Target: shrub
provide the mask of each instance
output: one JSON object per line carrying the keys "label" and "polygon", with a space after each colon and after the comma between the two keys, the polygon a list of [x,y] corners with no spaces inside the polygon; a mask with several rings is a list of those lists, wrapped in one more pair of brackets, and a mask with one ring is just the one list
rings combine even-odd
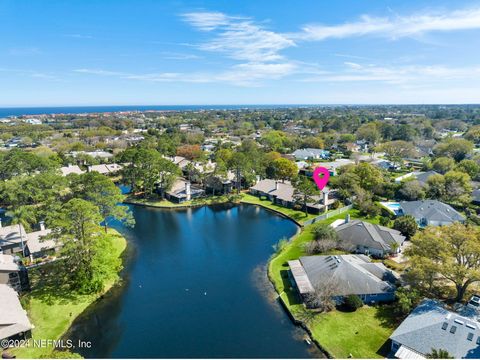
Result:
{"label": "shrub", "polygon": [[344,305],[349,309],[353,311],[354,311],[360,308],[364,305],[362,300],[361,300],[359,296],[355,295],[349,295],[345,298],[344,303]]}
{"label": "shrub", "polygon": [[417,230],[418,227],[416,222],[412,215],[406,215],[400,217],[395,220],[394,225],[394,229],[398,230],[399,231],[408,239],[412,238],[415,234]]}
{"label": "shrub", "polygon": [[312,231],[316,240],[332,240],[336,241],[338,238],[338,236],[334,228],[326,224],[321,223],[317,223],[312,226]]}

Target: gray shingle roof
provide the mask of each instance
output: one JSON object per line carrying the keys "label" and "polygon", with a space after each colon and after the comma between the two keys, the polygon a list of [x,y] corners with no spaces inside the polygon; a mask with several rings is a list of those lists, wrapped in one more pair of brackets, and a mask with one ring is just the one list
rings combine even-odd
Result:
{"label": "gray shingle roof", "polygon": [[336,287],[336,295],[339,296],[354,294],[360,295],[365,294],[379,294],[395,291],[394,285],[385,280],[391,277],[391,272],[380,263],[372,263],[369,258],[363,255],[339,255],[337,256],[309,256],[301,257],[300,261],[313,287],[319,287],[330,282],[334,283]]}
{"label": "gray shingle roof", "polygon": [[16,292],[10,287],[8,285],[0,284],[0,339],[8,338],[21,332],[25,332],[31,329],[32,326],[24,310],[21,305]]}
{"label": "gray shingle roof", "polygon": [[[17,244],[21,242],[22,237],[23,237],[24,242],[26,242],[27,241],[25,229],[24,229],[23,225],[11,225],[7,226],[4,226],[0,227],[0,246],[8,245],[13,244]],[[22,236],[21,238],[20,233],[20,227],[21,229]]]}
{"label": "gray shingle roof", "polygon": [[362,246],[383,251],[392,251],[392,244],[396,243],[396,244],[401,245],[405,241],[405,237],[401,235],[399,231],[382,226],[373,224],[359,220],[354,220],[336,227],[335,229],[342,242],[347,245]]}
{"label": "gray shingle roof", "polygon": [[[431,348],[447,350],[450,354],[456,358],[480,358],[480,348],[479,344],[480,332],[480,324],[472,319],[463,317],[453,312],[446,310],[440,303],[433,300],[426,300],[416,307],[412,312],[400,325],[389,338],[409,348],[424,355],[431,352]],[[456,327],[454,333],[451,327]],[[468,337],[471,332],[471,341]]]}
{"label": "gray shingle roof", "polygon": [[404,215],[412,215],[415,219],[419,220],[424,218],[428,221],[451,222],[455,222],[457,221],[462,222],[465,220],[464,216],[459,213],[449,205],[448,205],[436,200],[426,200],[422,201],[410,201],[400,202],[401,209]]}
{"label": "gray shingle roof", "polygon": [[426,184],[427,181],[430,176],[434,175],[438,175],[439,173],[435,171],[429,171],[425,172],[421,172],[416,174],[415,176],[417,181],[419,181],[422,185]]}

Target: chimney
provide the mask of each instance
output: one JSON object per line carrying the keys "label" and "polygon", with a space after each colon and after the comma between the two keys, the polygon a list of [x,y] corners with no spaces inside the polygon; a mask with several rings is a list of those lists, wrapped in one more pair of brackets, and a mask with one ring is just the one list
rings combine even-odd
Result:
{"label": "chimney", "polygon": [[0,217],[0,228],[2,228],[2,219]]}
{"label": "chimney", "polygon": [[186,200],[189,201],[191,200],[191,186],[190,182],[185,182],[185,186]]}
{"label": "chimney", "polygon": [[39,224],[41,232],[42,231],[44,231],[46,229],[45,224],[45,222],[44,221],[40,221]]}
{"label": "chimney", "polygon": [[275,181],[275,190],[278,190],[278,181]]}
{"label": "chimney", "polygon": [[325,189],[323,191],[323,201],[325,214],[328,210],[328,193],[329,191]]}
{"label": "chimney", "polygon": [[345,224],[350,222],[350,215],[348,212],[345,218]]}

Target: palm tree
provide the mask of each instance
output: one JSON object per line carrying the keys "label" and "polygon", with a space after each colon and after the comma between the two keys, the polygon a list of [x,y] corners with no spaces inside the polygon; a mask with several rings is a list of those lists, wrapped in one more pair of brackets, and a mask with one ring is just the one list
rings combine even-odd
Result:
{"label": "palm tree", "polygon": [[22,254],[25,258],[25,249],[23,229],[30,228],[30,224],[35,222],[36,220],[34,212],[31,206],[19,206],[10,211],[7,212],[6,215],[12,218],[11,223],[13,224],[17,224],[19,228],[20,240],[21,238]]}
{"label": "palm tree", "polygon": [[428,355],[427,353],[427,358],[436,359],[453,359],[454,357],[449,354],[447,350],[441,349],[434,349],[432,348],[430,353]]}

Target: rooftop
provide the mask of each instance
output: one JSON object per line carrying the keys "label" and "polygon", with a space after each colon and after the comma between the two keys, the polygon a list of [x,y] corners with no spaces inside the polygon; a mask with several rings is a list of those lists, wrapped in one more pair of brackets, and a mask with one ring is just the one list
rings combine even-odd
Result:
{"label": "rooftop", "polygon": [[432,348],[438,349],[439,348],[446,350],[455,358],[480,358],[480,323],[470,318],[463,317],[456,313],[445,309],[442,304],[436,301],[427,299],[414,309],[411,313],[400,325],[389,338],[416,352],[424,355],[428,354]]}
{"label": "rooftop", "polygon": [[[344,296],[352,294],[377,294],[389,292],[396,290],[389,280],[393,280],[392,273],[380,263],[372,263],[368,257],[363,255],[338,255],[330,256],[303,256],[299,260],[313,288],[320,287],[330,282],[335,283],[337,296]],[[307,286],[304,293],[310,292]]]}

